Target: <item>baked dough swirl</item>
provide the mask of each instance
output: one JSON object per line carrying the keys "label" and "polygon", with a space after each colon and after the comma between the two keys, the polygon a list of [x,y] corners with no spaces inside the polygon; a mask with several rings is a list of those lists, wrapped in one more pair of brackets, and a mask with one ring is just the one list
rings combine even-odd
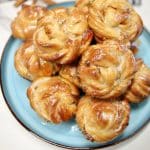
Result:
{"label": "baked dough swirl", "polygon": [[135,71],[135,59],[132,52],[125,46],[127,45],[119,45],[121,44],[115,41],[106,41],[101,44],[94,45],[89,47],[89,49],[83,54],[80,62],[78,68],[78,75],[80,79],[81,86],[85,93],[90,96],[99,98],[103,99],[107,99],[117,97],[123,94],[131,83],[131,80]]}
{"label": "baked dough swirl", "polygon": [[68,8],[59,8],[51,10],[49,10],[47,14],[38,21],[38,27],[35,33],[34,34],[34,43],[35,45],[38,49],[38,53],[41,58],[52,61],[62,64],[67,64],[73,62],[83,51],[87,48],[91,41],[93,36],[93,33],[88,28],[87,20],[85,16],[82,11],[81,12],[78,8],[72,7]]}
{"label": "baked dough swirl", "polygon": [[18,50],[16,52],[14,60],[15,62],[15,67],[19,74],[25,78],[32,81],[39,77],[44,76],[49,76],[53,75],[60,70],[60,66],[54,63],[46,61],[38,57],[36,53],[36,50],[32,42],[33,41],[26,41],[26,42],[22,44]]}
{"label": "baked dough swirl", "polygon": [[77,102],[79,94],[79,93],[76,87],[68,81],[67,80],[57,76],[58,77],[43,77],[39,78],[33,82],[29,88],[28,87],[27,94],[31,105],[34,110],[42,117],[48,121],[52,122],[57,124],[70,119],[75,115],[77,107]]}
{"label": "baked dough swirl", "polygon": [[24,39],[24,40],[31,39],[35,30],[37,25],[37,21],[40,17],[44,16],[44,15],[47,10],[46,8],[40,6],[32,5],[27,5],[23,4],[22,7],[22,8],[18,14],[18,15],[13,21],[11,25],[12,33],[14,37]]}
{"label": "baked dough swirl", "polygon": [[88,10],[90,3],[91,0],[76,0],[75,2],[75,6],[82,10],[87,16],[88,18]]}
{"label": "baked dough swirl", "polygon": [[77,65],[75,64],[71,64],[73,65],[66,65],[62,66],[60,71],[59,74],[60,76],[68,80],[74,84],[78,87],[80,87],[80,83],[79,78],[77,75]]}
{"label": "baked dough swirl", "polygon": [[132,83],[127,92],[125,95],[125,100],[126,98],[129,102],[136,103],[143,101],[145,97],[147,97],[150,93],[150,70],[144,63],[141,59],[138,59],[137,62],[137,71],[134,76]]}
{"label": "baked dough swirl", "polygon": [[96,36],[97,40],[113,39],[118,40],[125,40],[134,41],[139,35],[142,31],[143,27],[143,25],[142,21],[140,17],[135,11],[132,7],[127,0],[94,0],[90,3],[89,10],[89,17],[88,21],[89,25],[93,31]]}
{"label": "baked dough swirl", "polygon": [[99,142],[106,142],[110,141],[121,134],[124,130],[128,124],[130,112],[130,107],[127,101],[120,101],[116,99],[116,101],[107,101],[95,99],[87,96],[85,96],[79,101],[78,108],[76,115],[76,120],[79,127],[83,133],[89,140]]}

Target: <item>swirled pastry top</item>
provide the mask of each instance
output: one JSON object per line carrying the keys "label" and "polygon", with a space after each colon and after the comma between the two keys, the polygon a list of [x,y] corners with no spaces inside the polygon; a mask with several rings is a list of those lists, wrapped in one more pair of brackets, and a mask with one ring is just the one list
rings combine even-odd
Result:
{"label": "swirled pastry top", "polygon": [[47,10],[47,9],[40,6],[32,5],[27,5],[23,4],[22,7],[22,8],[18,14],[18,15],[13,21],[11,25],[12,33],[14,37],[19,38],[26,40],[27,39],[31,39],[34,32],[37,26],[37,20],[44,15]]}
{"label": "swirled pastry top", "polygon": [[38,49],[38,53],[41,58],[52,61],[62,64],[67,64],[72,62],[87,48],[90,43],[92,39],[92,33],[88,28],[87,20],[85,16],[82,11],[81,12],[78,8],[72,7],[68,8],[59,8],[51,10],[49,10],[47,14],[38,21],[38,27],[35,33],[34,34],[34,43]]}
{"label": "swirled pastry top", "polygon": [[135,59],[132,53],[125,45],[121,45],[121,44],[115,41],[106,41],[101,44],[94,45],[89,47],[89,48],[83,55],[78,67],[78,75],[80,79],[82,89],[86,92],[87,95],[89,95],[103,99],[105,99],[117,97],[124,93],[131,82],[131,80],[135,71]]}
{"label": "swirled pastry top", "polygon": [[27,94],[30,101],[30,103],[32,107],[40,116],[49,121],[55,123],[61,123],[62,121],[66,121],[73,117],[73,116],[76,112],[76,110],[77,106],[76,106],[79,94],[77,88],[67,80],[57,76],[53,77],[43,77],[39,78],[31,84],[27,91]]}
{"label": "swirled pastry top", "polygon": [[36,50],[32,42],[33,41],[26,41],[26,42],[21,45],[21,46],[16,52],[14,60],[15,62],[15,67],[19,74],[25,78],[29,80],[33,80],[39,77],[44,76],[49,76],[53,75],[60,70],[60,66],[54,63],[46,61],[38,57],[36,53]]}
{"label": "swirled pastry top", "polygon": [[97,38],[101,40],[109,39],[122,40],[127,40],[134,41],[142,31],[143,25],[142,21],[140,17],[135,11],[132,7],[127,0],[94,0],[90,3],[89,10],[89,17],[88,21],[89,25],[94,32]]}
{"label": "swirled pastry top", "polygon": [[60,76],[68,80],[73,83],[78,87],[80,87],[80,83],[79,78],[77,75],[77,65],[75,64],[71,64],[73,65],[66,65],[62,66],[60,71],[59,74]]}
{"label": "swirled pastry top", "polygon": [[137,103],[143,101],[145,97],[147,97],[150,93],[150,68],[147,67],[141,59],[138,59],[137,62],[137,71],[134,76],[132,83],[127,92],[125,95],[125,98],[130,102]]}
{"label": "swirled pastry top", "polygon": [[124,130],[128,124],[130,111],[130,107],[127,101],[120,101],[116,99],[116,101],[108,101],[100,100],[89,97],[85,96],[87,97],[84,97],[79,101],[78,108],[76,115],[76,120],[79,127],[83,133],[89,140],[99,142],[107,142],[113,139],[121,134]]}

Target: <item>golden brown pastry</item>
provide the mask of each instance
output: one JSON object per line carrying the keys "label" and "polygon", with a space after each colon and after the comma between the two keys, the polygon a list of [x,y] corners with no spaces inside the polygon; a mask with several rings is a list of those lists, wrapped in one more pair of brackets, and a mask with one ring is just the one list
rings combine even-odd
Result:
{"label": "golden brown pastry", "polygon": [[144,63],[141,59],[138,59],[137,62],[137,71],[134,76],[132,83],[127,92],[125,95],[125,100],[126,98],[129,102],[136,103],[143,101],[145,97],[147,97],[150,93],[150,70]]}
{"label": "golden brown pastry", "polygon": [[129,120],[130,111],[130,107],[127,101],[120,101],[117,99],[114,101],[107,101],[95,99],[87,96],[85,96],[79,101],[78,108],[76,115],[76,120],[79,127],[83,133],[89,140],[99,142],[106,142],[110,141],[121,134],[124,130],[128,124]]}
{"label": "golden brown pastry", "polygon": [[25,40],[30,39],[31,39],[36,28],[37,24],[37,20],[41,17],[46,13],[47,9],[40,6],[30,5],[24,5],[26,4],[22,5],[22,8],[18,14],[18,15],[14,20],[12,23],[11,27],[13,36],[17,38],[20,38]]}
{"label": "golden brown pastry", "polygon": [[88,15],[88,8],[90,4],[90,1],[92,0],[76,0],[75,2],[75,6],[82,10],[84,13]]}
{"label": "golden brown pastry", "polygon": [[115,41],[106,41],[101,44],[94,45],[89,47],[89,48],[83,55],[78,67],[78,75],[80,79],[81,86],[87,95],[98,98],[105,99],[117,97],[123,94],[131,83],[131,80],[135,71],[135,59],[132,52],[125,46],[127,45],[119,45],[121,44]]}
{"label": "golden brown pastry", "polygon": [[15,5],[17,7],[23,4],[26,0],[16,0]]}
{"label": "golden brown pastry", "polygon": [[60,67],[61,66],[57,65],[54,63],[46,61],[38,57],[36,53],[36,50],[32,42],[33,41],[26,41],[26,42],[22,44],[18,50],[16,51],[15,60],[15,67],[19,74],[25,78],[29,80],[33,80],[39,77],[44,76],[49,76],[53,75],[57,72],[59,71]]}
{"label": "golden brown pastry", "polygon": [[43,0],[44,2],[50,5],[55,4],[57,3],[53,0]]}
{"label": "golden brown pastry", "polygon": [[143,25],[142,21],[140,17],[135,11],[132,7],[127,0],[94,0],[90,3],[89,10],[89,17],[88,21],[89,25],[95,34],[96,36],[97,41],[102,40],[109,39],[122,40],[120,41],[125,40],[134,41],[139,35],[142,31],[143,27]]}
{"label": "golden brown pastry", "polygon": [[68,64],[72,62],[87,48],[91,41],[93,36],[92,32],[88,28],[87,20],[83,12],[81,12],[78,8],[72,7],[68,8],[59,8],[51,10],[43,17],[38,21],[38,27],[35,33],[34,34],[34,43],[38,49],[38,53],[41,58],[62,64]]}
{"label": "golden brown pastry", "polygon": [[27,94],[29,99],[32,107],[39,115],[48,121],[55,123],[61,123],[62,121],[66,121],[72,118],[76,112],[77,106],[76,106],[79,94],[77,88],[67,80],[57,76],[58,77],[42,77],[33,82],[29,88],[28,87]]}
{"label": "golden brown pastry", "polygon": [[77,65],[75,64],[71,65],[66,65],[62,66],[62,67],[59,73],[60,76],[68,80],[74,84],[78,87],[80,87],[80,84],[79,79],[77,75]]}
{"label": "golden brown pastry", "polygon": [[138,50],[137,46],[133,45],[132,44],[130,48],[134,55],[136,55],[137,54],[139,50]]}

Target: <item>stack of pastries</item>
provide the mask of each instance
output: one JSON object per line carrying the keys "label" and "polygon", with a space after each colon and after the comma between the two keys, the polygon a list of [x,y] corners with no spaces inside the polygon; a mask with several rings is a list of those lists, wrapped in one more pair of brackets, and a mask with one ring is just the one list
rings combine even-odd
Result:
{"label": "stack of pastries", "polygon": [[30,6],[24,5],[12,23],[12,32],[14,37],[22,39],[23,43],[17,51],[14,59],[16,69],[21,76],[33,82],[27,90],[27,94],[32,108],[44,119],[53,123],[60,123],[68,120],[75,116],[78,126],[87,139],[98,142],[108,142],[120,135],[128,125],[130,113],[130,103],[138,103],[144,100],[150,93],[150,70],[142,60],[135,58],[132,48],[132,44],[142,32],[143,26],[142,20],[132,7],[127,0],[77,0],[75,6],[67,8],[60,7],[49,10],[40,6],[33,4]]}

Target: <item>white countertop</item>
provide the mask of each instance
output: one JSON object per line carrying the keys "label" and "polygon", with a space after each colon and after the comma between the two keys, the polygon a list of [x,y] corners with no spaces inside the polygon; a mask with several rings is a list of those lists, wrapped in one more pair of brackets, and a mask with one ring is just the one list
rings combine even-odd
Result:
{"label": "white countertop", "polygon": [[[59,148],[49,144],[41,140],[34,136],[18,123],[14,117],[9,110],[4,100],[0,89],[0,150],[62,150],[62,148]],[[148,125],[137,134],[133,137],[124,142],[121,143],[117,145],[110,147],[102,149],[105,150],[149,150],[150,148],[150,122]],[[5,3],[0,3],[0,57],[3,50],[5,44],[11,33],[10,28],[10,23],[11,21],[14,17],[16,15],[17,9],[13,7],[13,2],[3,2]],[[150,16],[150,10],[149,5],[150,7],[150,1],[146,0],[143,0],[142,4],[143,5],[135,8],[139,13],[142,17],[144,22],[145,27],[150,31],[150,19],[149,14]],[[62,0],[56,0],[58,1],[56,2],[60,1]]]}

